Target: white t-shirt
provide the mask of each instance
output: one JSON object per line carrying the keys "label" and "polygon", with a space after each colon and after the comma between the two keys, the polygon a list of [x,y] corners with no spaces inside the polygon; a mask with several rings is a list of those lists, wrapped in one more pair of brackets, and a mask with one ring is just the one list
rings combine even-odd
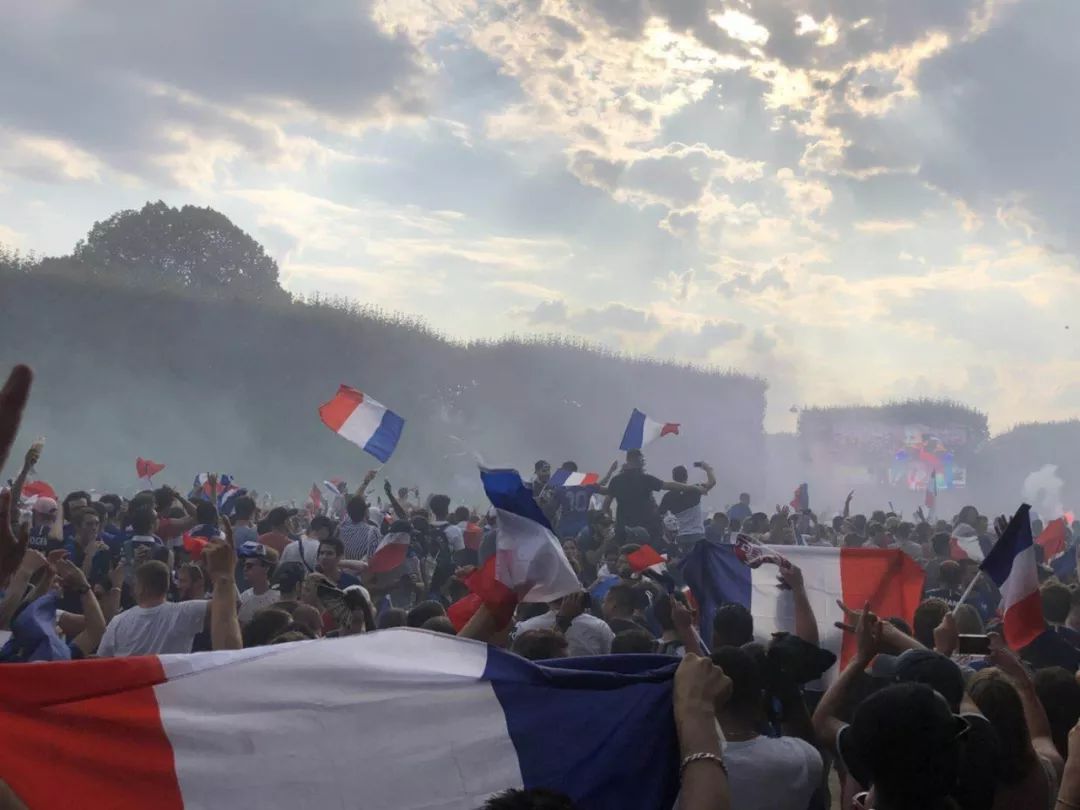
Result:
{"label": "white t-shirt", "polygon": [[732,807],[742,810],[806,810],[813,793],[821,783],[823,767],[821,755],[814,747],[802,739],[784,736],[779,738],[760,736],[746,741],[725,741],[723,755],[728,771],[728,781]]}
{"label": "white t-shirt", "polygon": [[[611,645],[615,635],[607,623],[588,613],[576,616],[565,633],[568,647],[568,655],[572,657],[610,654]],[[518,624],[515,630],[515,637],[530,630],[553,629],[556,625],[556,611],[549,611],[548,613],[527,620]]]}
{"label": "white t-shirt", "polygon": [[250,622],[256,612],[275,603],[280,600],[280,591],[269,589],[261,595],[255,594],[254,589],[250,588],[241,593],[239,597],[240,605],[238,612],[238,618],[241,625]]}
{"label": "white t-shirt", "polygon": [[308,570],[313,570],[317,562],[319,544],[318,540],[305,537],[298,541],[292,541],[285,548],[280,559],[280,563],[293,562],[302,563],[306,562]]}
{"label": "white t-shirt", "polygon": [[107,626],[98,650],[98,657],[120,657],[133,655],[190,653],[195,635],[203,630],[209,605],[209,600],[196,599],[182,602],[166,602],[151,608],[133,607],[113,617]]}

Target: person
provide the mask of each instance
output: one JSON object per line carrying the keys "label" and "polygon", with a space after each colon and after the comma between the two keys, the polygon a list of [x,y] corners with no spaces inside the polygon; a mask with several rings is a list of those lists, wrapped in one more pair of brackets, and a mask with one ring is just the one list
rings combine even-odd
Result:
{"label": "person", "polygon": [[959,563],[950,559],[940,562],[938,570],[938,586],[924,591],[924,598],[934,598],[942,600],[950,609],[955,608],[963,595],[963,591],[961,583],[962,573]]}
{"label": "person", "polygon": [[685,596],[682,592],[676,591],[670,594],[662,592],[653,601],[653,614],[662,632],[657,644],[657,653],[682,657],[689,651],[700,655],[702,651],[695,627],[695,619],[687,605]]}
{"label": "person", "polygon": [[207,598],[205,577],[202,568],[194,563],[186,563],[180,567],[177,576],[177,589],[178,601],[202,600]]}
{"label": "person", "polygon": [[293,508],[275,507],[267,514],[266,519],[268,530],[258,536],[257,542],[262,545],[271,548],[280,556],[291,541],[292,523],[299,510]]}
{"label": "person", "polygon": [[557,629],[565,636],[570,657],[610,654],[614,633],[610,626],[602,620],[586,612],[587,596],[586,592],[577,592],[550,603],[548,612],[518,623],[515,630],[515,637],[531,630],[545,629],[550,630]]}
{"label": "person", "polygon": [[31,525],[29,531],[29,547],[44,554],[61,547],[63,543],[61,521],[59,520],[60,508],[55,499],[45,496],[36,498],[31,511]]}
{"label": "person", "polygon": [[741,525],[750,518],[753,513],[750,503],[751,499],[749,493],[740,493],[738,502],[730,507],[727,512],[727,519],[732,522],[737,522]]}
{"label": "person", "polygon": [[250,587],[240,594],[240,606],[238,612],[238,618],[241,626],[249,623],[256,612],[279,601],[281,592],[271,589],[271,578],[278,558],[273,549],[265,546],[257,545],[255,555],[245,557],[243,564],[244,578]]}
{"label": "person", "polygon": [[464,533],[459,527],[449,522],[450,506],[450,500],[448,496],[441,494],[433,494],[429,500],[429,507],[434,518],[430,524],[437,534],[444,536],[451,554],[458,554],[465,549]]}
{"label": "person", "polygon": [[338,588],[343,590],[351,585],[359,585],[360,581],[354,576],[341,570],[340,563],[345,553],[343,541],[336,537],[330,537],[320,542],[318,550],[318,559],[317,570]]}
{"label": "person", "polygon": [[712,654],[712,661],[733,681],[730,697],[717,716],[725,739],[724,757],[728,764],[729,786],[733,805],[740,810],[806,810],[822,779],[823,761],[817,749],[806,740],[791,736],[768,737],[760,732],[766,725],[764,684],[765,675],[748,651],[734,647],[721,647]]}
{"label": "person", "polygon": [[990,659],[995,667],[977,672],[967,687],[972,699],[997,732],[1000,748],[993,810],[1039,810],[1053,808],[1065,764],[1054,743],[1049,719],[1041,704],[1032,678],[1018,658],[1002,644],[1000,637],[994,635]]}
{"label": "person", "polygon": [[661,537],[659,514],[651,493],[664,490],[687,493],[699,491],[695,486],[680,482],[664,481],[645,472],[645,457],[640,449],[627,450],[624,468],[610,480],[602,511],[609,512],[613,502],[617,506],[615,517],[617,535],[624,538],[628,527],[643,527],[652,539],[657,540]]}
{"label": "person", "polygon": [[346,508],[347,516],[338,527],[338,535],[343,545],[343,559],[364,561],[368,559],[378,546],[382,536],[378,529],[367,521],[369,506],[362,494],[356,494],[347,501]]}
{"label": "person", "polygon": [[377,629],[380,630],[406,626],[407,616],[407,611],[402,608],[388,608],[381,613],[377,620]]}
{"label": "person", "polygon": [[754,635],[753,617],[748,609],[744,605],[737,603],[727,603],[720,606],[715,615],[713,621],[711,645],[715,649],[724,646],[740,647],[753,641]]}
{"label": "person", "polygon": [[99,657],[179,653],[190,653],[195,636],[207,625],[209,602],[204,600],[177,602],[166,602],[170,581],[170,570],[166,564],[156,559],[141,564],[135,571],[135,606],[116,615],[108,624],[98,650]]}
{"label": "person", "polygon": [[255,500],[247,495],[242,495],[235,498],[233,502],[233,516],[232,521],[235,541],[239,547],[245,543],[258,541],[258,533],[255,523],[256,519],[257,507]]}
{"label": "person", "polygon": [[[68,558],[79,567],[90,581],[98,581],[108,573],[110,566],[110,552],[106,544],[100,539],[101,521],[96,510],[86,507],[72,514],[74,533],[64,546]],[[61,607],[65,610],[77,610],[77,607],[70,607],[62,602]]]}
{"label": "person", "polygon": [[426,600],[416,605],[412,608],[408,610],[406,618],[406,626],[417,628],[422,627],[429,619],[441,616],[446,616],[446,611],[442,604],[433,600]]}
{"label": "person", "polygon": [[337,527],[335,521],[324,515],[317,515],[311,519],[306,532],[306,536],[287,545],[279,560],[283,563],[295,562],[303,564],[309,571],[314,569],[318,560],[318,549],[321,542],[333,536]]}
{"label": "person", "polygon": [[568,656],[568,642],[564,635],[554,630],[539,628],[518,633],[515,637],[510,650],[523,658],[534,661],[564,658]]}
{"label": "person", "polygon": [[639,591],[631,584],[627,582],[619,582],[608,589],[602,600],[601,612],[608,625],[615,634],[630,630],[642,630],[646,629],[634,619],[634,615],[639,606]]}
{"label": "person", "polygon": [[[554,490],[558,520],[556,527],[559,538],[577,538],[580,533],[588,528],[592,498],[606,493],[606,485],[617,469],[617,462],[612,464],[603,478],[596,484],[559,487]],[[559,469],[573,473],[578,471],[578,464],[573,461],[565,461]]]}
{"label": "person", "polygon": [[1073,593],[1068,587],[1059,582],[1052,580],[1043,584],[1040,588],[1040,594],[1044,618],[1048,627],[1071,646],[1080,649],[1080,632],[1068,627],[1067,622],[1072,605]]}
{"label": "person", "polygon": [[1038,669],[1033,676],[1034,685],[1042,705],[1047,714],[1055,747],[1062,756],[1066,757],[1068,753],[1068,738],[1070,730],[1080,722],[1080,684],[1072,673],[1060,666]]}
{"label": "person", "polygon": [[[713,468],[707,462],[697,462],[694,464],[706,473],[706,482],[696,485],[696,490],[666,492],[660,501],[659,509],[661,516],[669,512],[674,515],[678,524],[676,535],[676,543],[684,549],[705,538],[704,514],[701,505],[701,499],[717,484]],[[672,480],[685,485],[688,481],[688,470],[680,465],[672,469]]]}

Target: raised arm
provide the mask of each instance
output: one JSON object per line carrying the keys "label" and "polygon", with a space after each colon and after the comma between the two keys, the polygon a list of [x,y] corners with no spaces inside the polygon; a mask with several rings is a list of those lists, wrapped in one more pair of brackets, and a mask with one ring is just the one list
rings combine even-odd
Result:
{"label": "raised arm", "polygon": [[204,550],[203,556],[207,564],[208,573],[213,583],[213,592],[210,608],[210,626],[212,650],[241,649],[243,645],[237,610],[238,595],[236,590],[234,574],[237,560],[231,524],[224,516],[222,520],[227,542],[212,541]]}
{"label": "raised arm", "polygon": [[706,472],[706,482],[702,485],[700,487],[704,493],[707,493],[713,489],[717,483],[713,467],[708,462],[701,462],[701,468]]}
{"label": "raised arm", "polygon": [[391,483],[387,479],[384,483],[384,492],[386,495],[392,508],[397,516],[402,519],[407,519],[407,515],[404,509],[394,496]]}
{"label": "raised arm", "polygon": [[68,559],[61,559],[56,564],[56,570],[60,577],[65,590],[78,593],[84,619],[84,628],[72,641],[86,657],[92,655],[97,648],[105,632],[106,622],[101,607],[88,582],[86,575]]}
{"label": "raised arm", "polygon": [[1025,667],[1014,653],[1006,647],[1000,636],[992,633],[990,661],[1012,680],[1020,697],[1032,746],[1038,755],[1051,762],[1060,781],[1064,767],[1064,763],[1053,742],[1051,727],[1046,711],[1038,697],[1033,680]]}
{"label": "raised arm", "polygon": [[47,566],[47,559],[34,549],[28,549],[19,566],[9,581],[3,598],[0,602],[0,629],[9,629],[11,620],[19,606],[22,602],[33,575],[41,568]]}
{"label": "raised arm", "polygon": [[708,659],[689,653],[683,659],[676,671],[673,694],[674,713],[679,743],[681,762],[680,768],[681,786],[679,810],[730,810],[731,806],[726,768],[723,764],[716,714],[730,697],[733,686],[731,679]]}
{"label": "raised arm", "polygon": [[672,481],[667,481],[662,483],[661,489],[665,491],[684,492],[702,492],[703,485],[684,483]]}
{"label": "raised arm", "polygon": [[618,469],[618,461],[613,461],[606,473],[599,482],[599,487],[606,487],[610,480]]}
{"label": "raised arm", "polygon": [[855,630],[857,642],[856,653],[847,666],[822,697],[812,717],[812,724],[820,748],[836,754],[836,740],[839,732],[845,724],[840,718],[840,714],[854,683],[881,648],[882,624],[870,610],[868,601],[859,616]]}
{"label": "raised arm", "polygon": [[[30,472],[40,459],[42,447],[40,440],[31,445],[26,454],[23,465],[13,483],[10,489],[10,502],[17,505],[20,503],[22,489]],[[16,529],[18,522],[18,508],[11,510],[12,527]]]}
{"label": "raised arm", "polygon": [[801,569],[791,564],[789,568],[780,568],[779,580],[792,591],[794,603],[795,635],[807,642],[816,646],[820,644],[818,624],[808,598]]}

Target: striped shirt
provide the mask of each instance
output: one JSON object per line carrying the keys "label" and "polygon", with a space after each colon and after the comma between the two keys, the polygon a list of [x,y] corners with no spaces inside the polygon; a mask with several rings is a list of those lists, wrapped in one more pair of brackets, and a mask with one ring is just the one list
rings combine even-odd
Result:
{"label": "striped shirt", "polygon": [[344,559],[355,560],[366,560],[376,549],[381,539],[381,534],[377,528],[366,522],[354,523],[350,519],[346,519],[339,525],[339,535],[345,547]]}

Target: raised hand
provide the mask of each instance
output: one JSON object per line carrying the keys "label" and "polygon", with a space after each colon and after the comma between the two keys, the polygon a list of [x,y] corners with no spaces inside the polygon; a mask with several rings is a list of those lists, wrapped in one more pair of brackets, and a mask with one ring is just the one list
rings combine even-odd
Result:
{"label": "raised hand", "polygon": [[54,566],[56,572],[66,590],[79,590],[89,587],[87,578],[83,571],[70,560],[65,558],[58,561]]}
{"label": "raised hand", "polygon": [[24,409],[29,396],[33,377],[32,371],[26,365],[17,365],[12,369],[6,382],[0,392],[0,469],[3,468],[15,439]]}
{"label": "raised hand", "polygon": [[581,591],[572,593],[563,598],[557,613],[558,617],[571,621],[585,612],[585,592]]}
{"label": "raised hand", "polygon": [[29,530],[27,526],[21,526],[17,538],[12,528],[12,506],[10,502],[10,492],[0,493],[0,586],[5,587],[10,577],[18,568],[27,550],[29,538]]}
{"label": "raised hand", "polygon": [[956,651],[959,643],[958,631],[954,614],[950,611],[945,613],[940,623],[933,631],[934,645],[934,650],[940,654],[949,657]]}
{"label": "raised hand", "polygon": [[855,657],[865,665],[869,663],[877,655],[881,648],[883,630],[881,621],[871,612],[869,600],[867,601],[859,617],[855,630],[857,648]]}
{"label": "raised hand", "polygon": [[804,582],[803,575],[800,568],[794,564],[790,564],[786,567],[781,566],[779,570],[778,579],[782,587],[791,590],[800,590],[804,588]]}
{"label": "raised hand", "polygon": [[687,713],[696,710],[710,714],[725,705],[733,690],[733,682],[720,667],[714,665],[710,659],[687,653],[675,672],[673,695],[676,723]]}

